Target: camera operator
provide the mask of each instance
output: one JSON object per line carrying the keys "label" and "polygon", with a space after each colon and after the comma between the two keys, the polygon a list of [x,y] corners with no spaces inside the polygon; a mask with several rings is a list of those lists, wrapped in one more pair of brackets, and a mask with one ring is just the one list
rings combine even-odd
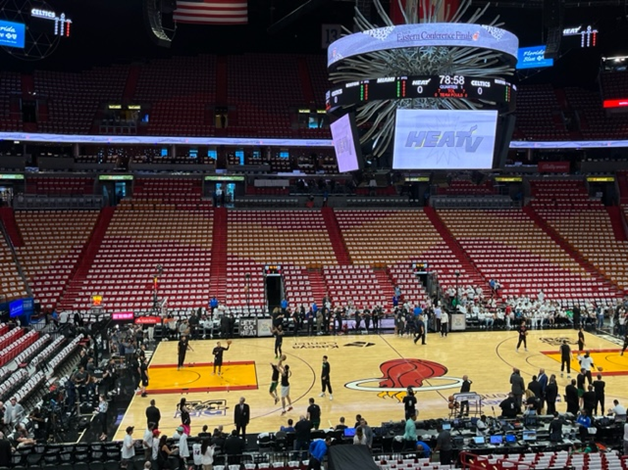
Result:
{"label": "camera operator", "polygon": [[90,383],[90,376],[87,372],[84,366],[81,365],[77,371],[72,375],[71,380],[78,392],[79,400],[83,400],[86,396],[87,390]]}
{"label": "camera operator", "polygon": [[40,441],[46,440],[47,436],[47,426],[46,421],[40,408],[36,407],[30,414],[28,417],[33,423],[34,436],[35,440]]}
{"label": "camera operator", "polygon": [[117,372],[117,368],[114,359],[110,359],[105,367],[104,367],[102,380],[100,381],[99,388],[99,393],[105,395],[109,394],[112,390],[116,388],[116,382],[118,377]]}

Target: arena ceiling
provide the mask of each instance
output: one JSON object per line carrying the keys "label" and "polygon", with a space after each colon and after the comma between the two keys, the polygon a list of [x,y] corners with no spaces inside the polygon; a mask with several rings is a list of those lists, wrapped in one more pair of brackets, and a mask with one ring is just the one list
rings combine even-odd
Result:
{"label": "arena ceiling", "polygon": [[[64,11],[73,19],[72,36],[60,44],[54,55],[44,61],[29,63],[14,60],[1,51],[2,59],[9,69],[25,71],[35,68],[43,69],[76,70],[119,62],[133,62],[174,55],[192,55],[202,53],[220,53],[231,54],[265,52],[300,53],[323,53],[321,46],[321,23],[341,24],[351,28],[355,1],[349,0],[314,0],[317,6],[306,14],[269,34],[269,27],[309,0],[249,0],[249,24],[245,26],[217,27],[185,25],[178,26],[171,48],[167,49],[157,47],[150,39],[142,20],[142,0],[46,0],[54,9]],[[601,31],[598,49],[591,51],[566,52],[558,67],[542,73],[540,79],[547,81],[584,78],[588,80],[595,75],[600,56],[627,55],[627,1],[609,0],[594,0],[586,1],[566,0],[565,26],[593,24]],[[542,20],[542,0],[493,0],[486,16],[490,19],[499,13],[507,29],[519,36],[521,46],[544,44],[545,36]],[[484,6],[486,1],[473,0],[474,6]],[[3,2],[0,0],[0,17]]]}

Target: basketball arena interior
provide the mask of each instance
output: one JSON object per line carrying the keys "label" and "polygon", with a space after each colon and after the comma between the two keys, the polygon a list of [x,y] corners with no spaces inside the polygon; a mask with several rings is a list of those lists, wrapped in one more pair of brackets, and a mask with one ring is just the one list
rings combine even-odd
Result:
{"label": "basketball arena interior", "polygon": [[397,470],[470,469],[627,469],[627,195],[627,2],[622,0],[96,0],[0,0],[0,469],[374,469]]}

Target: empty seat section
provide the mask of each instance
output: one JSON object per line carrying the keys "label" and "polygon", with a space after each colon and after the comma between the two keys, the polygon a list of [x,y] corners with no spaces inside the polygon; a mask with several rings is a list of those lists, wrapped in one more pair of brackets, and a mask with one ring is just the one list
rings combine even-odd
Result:
{"label": "empty seat section", "polygon": [[[212,210],[176,210],[171,204],[151,203],[133,198],[125,200],[115,211],[100,248],[88,273],[82,289],[74,301],[74,308],[84,310],[91,306],[91,296],[98,294],[103,295],[103,304],[107,310],[150,309],[153,304],[153,278],[160,264],[163,270],[157,281],[157,292],[159,299],[168,299],[168,306],[172,308],[188,308],[205,306],[207,302],[210,277],[213,218]],[[160,198],[172,198],[168,192]]]}
{"label": "empty seat section", "polygon": [[567,300],[572,299],[599,299],[612,297],[615,292],[591,275],[572,258],[522,211],[523,210],[440,210],[439,215],[486,279],[496,279],[502,286],[502,296],[535,296],[542,288],[549,299]]}
{"label": "empty seat section", "polygon": [[211,207],[211,202],[207,202],[202,201],[202,182],[198,179],[175,179],[139,178],[134,182],[133,191],[133,198],[124,200],[122,205],[131,205],[135,209],[157,209],[161,208],[178,209],[202,209]]}
{"label": "empty seat section", "polygon": [[[561,182],[547,182],[531,181],[532,192],[535,196],[531,204],[536,206],[536,212],[564,239],[582,256],[598,269],[609,279],[625,290],[627,289],[627,240],[617,240],[611,224],[610,215],[600,201],[591,199],[583,182]],[[553,183],[557,184],[564,192],[558,194],[554,188]]]}
{"label": "empty seat section", "polygon": [[[362,265],[324,266],[323,272],[333,306],[346,306],[350,304],[359,309],[371,309],[376,305],[382,306],[388,311],[391,305],[391,299],[393,295],[393,287],[390,282],[384,282],[377,277],[372,267]],[[316,300],[319,304],[320,300]]]}
{"label": "empty seat section", "polygon": [[147,132],[151,135],[194,135],[213,136],[215,128],[213,124],[214,110],[211,106],[216,103],[216,57],[212,55],[201,55],[197,57],[175,57],[164,59],[157,59],[143,65],[140,70],[136,91],[134,97],[137,101],[151,103],[150,118]]}
{"label": "empty seat section", "polygon": [[230,307],[248,307],[257,311],[263,308],[266,303],[263,273],[264,264],[250,259],[245,259],[233,256],[228,253],[226,271],[226,283],[229,288],[226,293],[226,305]]}
{"label": "empty seat section", "polygon": [[76,177],[28,177],[26,183],[26,191],[28,194],[51,195],[85,195],[94,193],[94,179],[90,178]]}
{"label": "empty seat section", "polygon": [[306,210],[230,210],[228,214],[228,254],[246,259],[254,260],[260,263],[279,263],[310,267],[320,267],[326,264],[336,263],[336,259],[321,212]]}
{"label": "empty seat section", "polygon": [[469,180],[453,179],[449,184],[437,186],[437,194],[442,195],[492,195],[497,193],[491,180],[487,180],[478,184]]}
{"label": "empty seat section", "polygon": [[15,249],[19,260],[31,286],[35,299],[41,303],[42,308],[52,308],[56,305],[63,290],[70,279],[85,244],[88,240],[93,229],[99,213],[95,211],[16,211],[15,216],[18,227],[24,241],[24,245]]}
{"label": "empty seat section", "polygon": [[[440,284],[444,289],[457,283],[455,272],[460,272],[459,283],[463,285],[475,285],[470,273],[467,273],[455,255],[450,249],[422,210],[336,210],[335,212],[343,238],[351,259],[355,263],[381,267],[407,264],[409,272],[413,261],[422,261],[430,263],[430,270],[436,273]],[[406,289],[412,289],[410,283]]]}
{"label": "empty seat section", "polygon": [[13,258],[10,247],[8,246],[5,238],[0,236],[0,285],[2,288],[2,293],[8,301],[27,296],[27,290],[23,280],[18,271],[18,268]]}
{"label": "empty seat section", "polygon": [[[321,212],[306,210],[230,210],[228,214],[228,259],[227,286],[233,279],[236,288],[226,295],[228,305],[243,306],[249,302],[249,306],[264,305],[264,288],[262,272],[265,263],[283,264],[286,295],[292,306],[312,302],[313,296],[307,270],[337,262]],[[248,295],[245,291],[245,273],[250,273]]]}

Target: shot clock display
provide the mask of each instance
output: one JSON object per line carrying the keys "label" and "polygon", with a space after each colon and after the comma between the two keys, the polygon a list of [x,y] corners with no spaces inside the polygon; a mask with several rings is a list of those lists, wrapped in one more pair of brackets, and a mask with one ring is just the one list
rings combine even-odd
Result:
{"label": "shot clock display", "polygon": [[444,75],[434,76],[412,76],[386,77],[350,82],[339,84],[326,93],[326,111],[331,112],[338,108],[346,107],[376,100],[410,99],[419,98],[447,98],[480,100],[487,102],[494,103],[498,106],[511,108],[515,103],[515,86],[501,79],[463,76],[463,75]]}

